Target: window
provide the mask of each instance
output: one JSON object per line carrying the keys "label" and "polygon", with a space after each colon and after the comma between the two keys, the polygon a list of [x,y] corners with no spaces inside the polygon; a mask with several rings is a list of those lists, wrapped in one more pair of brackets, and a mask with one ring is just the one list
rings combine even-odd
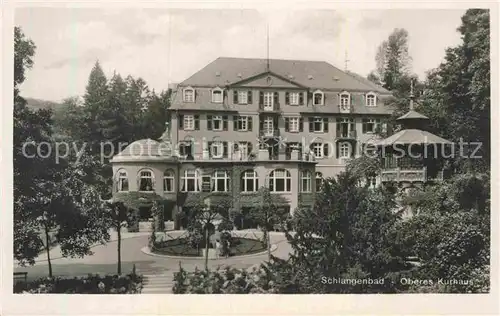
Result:
{"label": "window", "polygon": [[289,123],[289,131],[292,132],[299,132],[300,128],[299,125],[299,121],[300,123],[299,117],[290,117],[289,119],[288,117]]}
{"label": "window", "polygon": [[323,174],[320,172],[316,172],[315,175],[315,189],[317,193],[321,187],[323,180]]}
{"label": "window", "polygon": [[301,103],[301,93],[297,92],[286,92],[285,95],[285,103],[289,105],[298,105],[302,103],[303,101],[303,99]]}
{"label": "window", "polygon": [[291,176],[289,171],[282,169],[276,169],[271,172],[269,178],[269,188],[271,192],[290,192],[291,190]]}
{"label": "window", "polygon": [[350,94],[348,93],[341,93],[340,96],[340,107],[342,111],[348,111],[350,106]]}
{"label": "window", "polygon": [[139,172],[139,191],[145,191],[150,192],[148,191],[153,191],[153,175],[152,171],[148,170],[144,170]]}
{"label": "window", "polygon": [[215,103],[222,103],[223,101],[223,90],[219,88],[215,88],[217,89],[212,90],[212,102]]}
{"label": "window", "polygon": [[238,94],[238,103],[241,104],[247,104],[248,102],[248,93],[250,92],[244,91],[239,91]]}
{"label": "window", "polygon": [[328,143],[313,143],[310,148],[316,158],[320,159],[321,158],[327,157],[329,153],[328,149]]}
{"label": "window", "polygon": [[194,130],[194,116],[192,115],[184,115],[184,130]]}
{"label": "window", "polygon": [[378,125],[380,124],[380,120],[376,119],[363,119],[362,122],[362,129],[363,133],[375,133]]}
{"label": "window", "polygon": [[323,92],[319,91],[317,91],[313,93],[313,105],[323,105],[324,101],[324,96]]}
{"label": "window", "polygon": [[229,179],[228,175],[226,171],[215,171],[212,178],[212,191],[215,192],[227,192],[229,187]]}
{"label": "window", "polygon": [[190,141],[184,141],[179,144],[179,155],[185,157],[194,155],[193,154],[193,143]]}
{"label": "window", "polygon": [[117,188],[118,192],[122,192],[127,191],[129,190],[128,177],[127,172],[123,170],[121,170],[118,172],[117,181]]}
{"label": "window", "polygon": [[272,107],[273,105],[274,97],[274,93],[272,92],[265,92],[264,94],[264,98],[263,103],[264,107]]}
{"label": "window", "polygon": [[309,131],[312,132],[328,132],[328,128],[329,122],[328,118],[316,117],[312,117],[314,118],[309,118]]}
{"label": "window", "polygon": [[183,176],[181,180],[182,186],[182,192],[199,192],[200,190],[200,176],[198,170],[185,170]]}
{"label": "window", "polygon": [[255,192],[259,189],[258,182],[258,176],[256,172],[252,170],[247,170],[242,173],[241,182],[241,191],[244,192]]}
{"label": "window", "polygon": [[339,158],[349,158],[351,155],[351,147],[349,143],[344,142],[340,144],[339,151]]}
{"label": "window", "polygon": [[305,170],[301,172],[301,192],[310,192],[312,191],[311,187],[311,183],[312,179],[311,180],[311,175],[310,171],[307,171]]}
{"label": "window", "polygon": [[372,93],[370,93],[366,95],[366,106],[376,106],[376,95]]}
{"label": "window", "polygon": [[240,142],[237,144],[238,150],[240,153],[240,158],[243,160],[247,159],[249,155],[251,152],[251,143],[247,142]]}
{"label": "window", "polygon": [[224,147],[222,142],[213,142],[210,147],[211,155],[212,158],[222,158],[223,156],[224,151]]}
{"label": "window", "polygon": [[214,130],[219,131],[223,129],[223,120],[222,116],[214,116],[212,120],[213,131]]}
{"label": "window", "polygon": [[185,88],[183,91],[183,98],[184,102],[194,102],[195,97],[194,99],[195,92],[193,88]]}
{"label": "window", "polygon": [[249,126],[248,121],[249,123],[249,117],[247,116],[238,116],[237,118],[235,130],[240,131],[247,131],[249,130]]}
{"label": "window", "polygon": [[163,188],[164,192],[174,192],[174,175],[173,171],[169,170],[167,170],[164,172],[163,181]]}

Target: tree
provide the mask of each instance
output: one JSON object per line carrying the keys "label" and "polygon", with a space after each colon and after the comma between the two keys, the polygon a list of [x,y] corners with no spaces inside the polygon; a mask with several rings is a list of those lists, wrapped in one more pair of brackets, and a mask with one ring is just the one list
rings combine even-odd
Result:
{"label": "tree", "polygon": [[26,79],[25,74],[26,70],[31,69],[34,63],[33,58],[35,53],[36,47],[34,43],[31,39],[26,38],[20,27],[15,26],[14,31],[14,104],[18,106],[20,105],[24,105],[24,99],[18,99],[19,91],[19,85]]}
{"label": "tree", "polygon": [[132,210],[126,206],[123,202],[119,201],[107,200],[109,201],[104,201],[105,214],[104,215],[110,228],[114,229],[117,233],[117,274],[120,275],[121,273],[121,230],[123,227],[127,227],[130,215],[132,214]]}
{"label": "tree", "polygon": [[258,193],[256,202],[257,206],[250,211],[249,216],[259,227],[262,231],[267,249],[269,261],[271,258],[271,245],[269,232],[274,230],[277,225],[281,225],[285,223],[288,217],[289,213],[285,208],[279,206],[279,199],[271,194],[267,187],[261,187]]}
{"label": "tree", "polygon": [[[293,252],[287,261],[274,260],[271,270],[277,270],[280,274],[279,279],[281,291],[304,293],[341,293],[394,292],[399,281],[398,277],[410,268],[405,261],[407,254],[399,241],[398,228],[398,216],[393,213],[394,203],[392,194],[382,189],[368,190],[357,185],[357,178],[346,173],[338,175],[338,181],[331,179],[325,179],[322,190],[317,196],[315,205],[312,210],[299,209],[295,214],[295,234],[287,233],[287,238],[292,246]],[[324,278],[386,280],[381,284],[347,284],[320,282]],[[398,281],[393,283],[388,280]]]}

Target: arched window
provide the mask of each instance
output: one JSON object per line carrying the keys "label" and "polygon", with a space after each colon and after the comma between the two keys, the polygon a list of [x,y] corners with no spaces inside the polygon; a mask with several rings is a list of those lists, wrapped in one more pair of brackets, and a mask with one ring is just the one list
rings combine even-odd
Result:
{"label": "arched window", "polygon": [[186,102],[195,102],[195,91],[193,88],[189,87],[188,87],[183,90],[183,101]]}
{"label": "arched window", "polygon": [[324,93],[321,91],[318,90],[313,93],[313,105],[323,105],[324,103]]}
{"label": "arched window", "polygon": [[317,193],[321,187],[323,180],[323,174],[320,172],[316,172],[315,175],[315,189]]}
{"label": "arched window", "polygon": [[376,106],[376,95],[373,93],[368,93],[366,96],[366,106]]}
{"label": "arched window", "polygon": [[155,191],[153,190],[154,186],[154,176],[152,171],[150,170],[141,170],[139,173],[139,191],[143,191],[148,192]]}
{"label": "arched window", "polygon": [[212,191],[215,192],[227,192],[229,187],[229,179],[228,175],[226,171],[221,170],[219,171],[215,171],[212,178]]}
{"label": "arched window", "polygon": [[192,170],[185,170],[181,180],[182,186],[182,192],[199,192],[200,190],[200,175],[198,170],[190,169]]}
{"label": "arched window", "polygon": [[217,87],[218,88],[213,89],[212,92],[212,102],[215,103],[222,103],[223,101],[223,91],[222,89]]}
{"label": "arched window", "polygon": [[163,188],[164,192],[174,192],[174,172],[171,170],[167,170],[164,172],[163,181]]}
{"label": "arched window", "polygon": [[247,170],[242,173],[241,178],[241,191],[244,192],[256,192],[258,189],[258,176],[256,172],[252,170]]}
{"label": "arched window", "polygon": [[276,169],[271,172],[269,176],[269,188],[271,192],[290,192],[291,190],[291,176],[289,171],[282,169]]}
{"label": "arched window", "polygon": [[311,176],[311,172],[306,170],[302,170],[304,171],[301,171],[301,192],[310,192],[312,191],[311,186],[311,180],[312,182]]}
{"label": "arched window", "polygon": [[124,170],[119,170],[117,173],[117,191],[120,192],[125,192],[129,190],[129,185],[127,172]]}
{"label": "arched window", "polygon": [[350,99],[351,97],[349,93],[348,92],[344,92],[340,94],[340,109],[343,111],[348,111],[350,106]]}

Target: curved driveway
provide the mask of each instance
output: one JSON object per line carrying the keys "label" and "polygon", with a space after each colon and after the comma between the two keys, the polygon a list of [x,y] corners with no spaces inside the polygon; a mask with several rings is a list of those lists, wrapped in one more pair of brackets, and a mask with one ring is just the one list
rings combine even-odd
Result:
{"label": "curved driveway", "polygon": [[[176,272],[179,268],[179,263],[187,270],[194,270],[195,267],[204,268],[204,258],[190,258],[176,259],[147,255],[140,250],[148,244],[148,235],[142,234],[130,235],[126,238],[122,240],[122,249],[121,253],[122,267],[122,273],[130,273],[135,263],[138,273],[163,273],[167,271]],[[51,259],[54,275],[67,276],[78,276],[85,275],[89,273],[109,274],[116,273],[117,261],[117,241],[112,241],[104,245],[99,245],[92,248],[93,255],[80,258],[57,258],[57,254],[50,254],[55,259]],[[248,268],[261,263],[267,260],[267,253],[248,256],[225,258],[213,260],[209,260],[209,267],[213,269],[219,266],[231,266],[237,268]],[[287,258],[291,249],[283,233],[271,233],[271,243],[276,245],[277,249],[273,251],[273,255],[282,258]],[[41,258],[34,266],[28,267],[16,267],[14,271],[27,271],[29,279],[43,277],[48,275],[48,270],[47,261]],[[253,234],[253,232],[240,232],[243,234]],[[181,232],[168,233],[171,234],[180,234]]]}

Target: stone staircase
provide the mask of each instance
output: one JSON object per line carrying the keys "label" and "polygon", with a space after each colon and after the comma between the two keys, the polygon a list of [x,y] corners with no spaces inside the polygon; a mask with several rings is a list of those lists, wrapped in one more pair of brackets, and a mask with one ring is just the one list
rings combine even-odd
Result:
{"label": "stone staircase", "polygon": [[153,264],[138,264],[136,267],[136,273],[144,276],[144,281],[143,288],[141,294],[172,294],[173,280],[173,271],[168,270],[163,267],[157,266]]}

